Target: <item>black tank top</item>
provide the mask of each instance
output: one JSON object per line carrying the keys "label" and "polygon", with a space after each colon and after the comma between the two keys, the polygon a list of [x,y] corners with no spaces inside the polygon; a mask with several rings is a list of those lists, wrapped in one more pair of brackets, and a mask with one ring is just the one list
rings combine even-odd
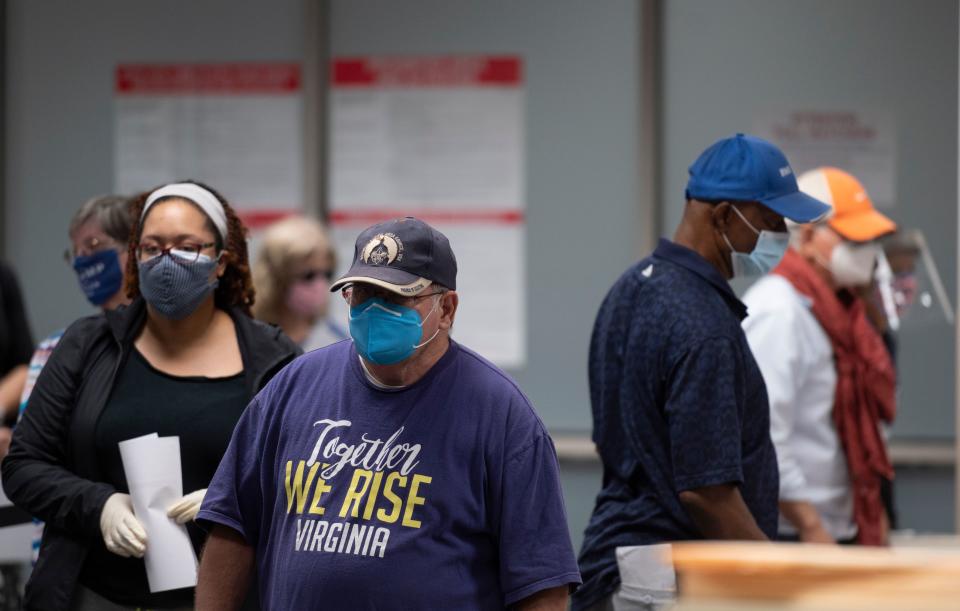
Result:
{"label": "black tank top", "polygon": [[[188,377],[175,376],[156,370],[138,351],[133,350],[119,372],[115,387],[97,423],[95,437],[97,457],[107,482],[121,492],[129,492],[118,447],[118,442],[151,433],[179,437],[184,494],[207,487],[225,452],[235,426],[249,399],[242,372],[225,378]],[[193,588],[150,594],[143,559],[124,558],[107,551],[101,539],[91,546],[81,576],[81,583],[117,603],[149,607],[193,605]],[[205,533],[191,522],[188,529],[195,551],[199,552]]]}

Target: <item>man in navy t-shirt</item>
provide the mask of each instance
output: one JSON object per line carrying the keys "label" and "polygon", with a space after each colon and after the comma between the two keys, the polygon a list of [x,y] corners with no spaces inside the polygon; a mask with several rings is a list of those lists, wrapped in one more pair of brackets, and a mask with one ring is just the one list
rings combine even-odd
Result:
{"label": "man in navy t-shirt", "polygon": [[[597,316],[590,346],[589,377],[594,425],[593,437],[604,466],[603,485],[586,532],[579,561],[585,582],[574,597],[574,610],[602,610],[668,601],[672,588],[650,570],[617,566],[631,558],[622,548],[694,539],[762,540],[775,536],[777,524],[778,468],[769,432],[768,400],[761,375],[739,325],[747,310],[729,287],[728,278],[766,273],[781,259],[787,244],[784,217],[804,223],[827,213],[827,205],[799,192],[794,174],[783,154],[769,142],[740,134],[713,144],[691,165],[684,216],[673,241],[662,240],[652,255],[626,271],[608,293]],[[628,583],[622,575],[639,574],[638,583]]]}
{"label": "man in navy t-shirt", "polygon": [[197,593],[197,609],[236,609],[241,603],[255,564],[264,609],[440,609],[475,610],[513,608],[566,609],[569,588],[581,582],[567,528],[556,456],[550,437],[526,397],[504,373],[449,337],[457,307],[455,259],[446,237],[420,220],[408,218],[373,225],[358,237],[352,269],[332,286],[349,301],[351,339],[307,354],[279,373],[245,410],[197,517],[213,527],[202,558]]}

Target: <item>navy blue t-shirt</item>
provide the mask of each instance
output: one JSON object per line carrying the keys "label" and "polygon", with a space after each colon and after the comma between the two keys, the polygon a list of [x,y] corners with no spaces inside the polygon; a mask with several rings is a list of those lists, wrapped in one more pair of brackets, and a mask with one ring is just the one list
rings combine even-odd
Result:
{"label": "navy blue t-shirt", "polygon": [[593,438],[604,465],[603,485],[590,520],[579,559],[585,585],[574,596],[574,609],[583,609],[615,590],[619,581],[615,553],[617,547],[703,538],[678,498],[681,491],[734,482],[762,531],[772,538],[776,535],[779,485],[775,451],[770,438],[768,402],[763,380],[740,325],[747,311],[721,274],[696,252],[662,239],[653,255],[634,265],[619,278],[604,300],[595,323],[590,347],[589,378],[594,429]]}
{"label": "navy blue t-shirt", "polygon": [[401,390],[384,390],[373,386],[365,376],[352,342],[344,341],[303,356],[279,373],[245,410],[197,517],[235,529],[256,549],[262,606],[266,609],[444,609],[475,610],[500,609],[544,589],[581,582],[567,527],[554,445],[529,402],[510,379],[478,355],[452,342],[446,353],[421,380]]}

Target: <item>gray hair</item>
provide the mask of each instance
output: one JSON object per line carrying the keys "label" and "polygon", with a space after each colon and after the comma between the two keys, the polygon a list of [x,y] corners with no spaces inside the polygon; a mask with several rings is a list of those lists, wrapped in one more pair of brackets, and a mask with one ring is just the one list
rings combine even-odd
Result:
{"label": "gray hair", "polygon": [[72,236],[80,226],[92,220],[96,222],[110,238],[119,243],[125,244],[129,242],[134,223],[132,212],[132,201],[128,198],[117,195],[105,195],[92,198],[84,203],[74,215],[69,226],[68,235]]}

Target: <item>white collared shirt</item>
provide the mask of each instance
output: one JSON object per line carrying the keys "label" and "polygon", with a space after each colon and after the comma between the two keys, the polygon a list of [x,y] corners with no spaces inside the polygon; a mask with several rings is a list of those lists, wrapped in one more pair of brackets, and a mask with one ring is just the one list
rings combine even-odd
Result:
{"label": "white collared shirt", "polygon": [[[810,300],[801,294],[782,276],[771,274],[760,279],[743,296],[749,312],[742,325],[766,384],[771,414],[771,436],[777,452],[780,477],[780,499],[787,501],[806,501],[812,503],[819,512],[825,528],[835,539],[850,539],[858,532],[853,519],[853,498],[846,461],[832,417],[837,377],[830,340],[812,313]],[[781,515],[779,529],[782,534],[796,534],[796,528]]]}

